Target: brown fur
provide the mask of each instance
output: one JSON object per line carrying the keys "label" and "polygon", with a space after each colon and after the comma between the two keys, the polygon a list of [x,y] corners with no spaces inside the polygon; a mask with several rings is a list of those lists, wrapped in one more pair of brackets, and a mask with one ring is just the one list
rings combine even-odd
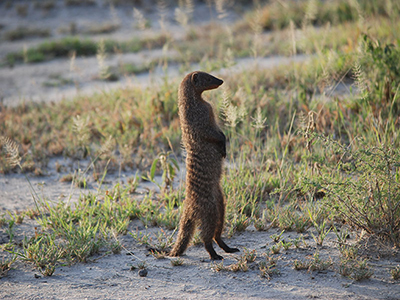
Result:
{"label": "brown fur", "polygon": [[215,251],[212,244],[213,240],[226,252],[230,253],[239,251],[238,249],[228,247],[220,237],[223,230],[225,210],[225,203],[220,182],[222,172],[223,160],[226,155],[226,139],[216,122],[212,106],[201,97],[203,91],[217,88],[223,81],[203,72],[192,72],[185,77],[179,87],[179,113],[183,143],[187,152],[186,165],[187,170],[186,181],[186,196],[183,213],[180,220],[180,227],[177,240],[169,256],[178,256],[184,253],[194,233],[196,226],[199,226],[201,238],[207,251],[212,259],[223,259]]}

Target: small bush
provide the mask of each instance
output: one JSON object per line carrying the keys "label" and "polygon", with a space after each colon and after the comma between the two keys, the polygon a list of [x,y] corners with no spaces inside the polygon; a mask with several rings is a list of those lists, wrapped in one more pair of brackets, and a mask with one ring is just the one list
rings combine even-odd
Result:
{"label": "small bush", "polygon": [[396,268],[390,270],[390,273],[393,279],[395,280],[399,280],[400,278],[400,266],[399,266],[395,267]]}
{"label": "small bush", "polygon": [[326,190],[325,204],[334,210],[347,222],[370,233],[387,239],[399,246],[400,240],[400,149],[385,145],[372,147],[363,143],[358,150],[353,150],[354,145],[346,147],[331,139],[321,136],[315,136],[319,141],[323,141],[327,149],[326,153],[338,153],[343,158],[337,163],[329,164],[327,158],[319,157],[319,176],[305,178],[306,186]]}
{"label": "small bush", "polygon": [[360,281],[365,279],[369,279],[373,274],[373,272],[370,268],[367,263],[367,260],[349,259],[343,258],[345,259],[342,259],[339,266],[339,270],[338,270],[341,275],[347,277],[356,281]]}
{"label": "small bush", "polygon": [[16,258],[15,255],[13,258],[9,260],[5,260],[3,259],[0,263],[0,280],[3,277],[5,277],[10,269],[11,269],[11,265],[15,262]]}

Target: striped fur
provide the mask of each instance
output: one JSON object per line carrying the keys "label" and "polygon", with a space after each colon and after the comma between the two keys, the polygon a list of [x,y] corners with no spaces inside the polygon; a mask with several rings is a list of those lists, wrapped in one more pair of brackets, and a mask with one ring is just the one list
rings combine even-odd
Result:
{"label": "striped fur", "polygon": [[223,81],[203,72],[194,72],[187,75],[183,80],[179,89],[179,113],[183,144],[187,152],[186,165],[187,172],[186,177],[186,195],[183,213],[180,220],[180,226],[177,240],[169,256],[178,256],[184,253],[190,241],[197,226],[200,230],[200,235],[206,249],[212,259],[223,259],[215,251],[212,244],[213,240],[225,251],[229,253],[239,251],[238,249],[229,247],[221,240],[221,234],[223,230],[225,210],[225,203],[220,182],[222,173],[223,161],[226,155],[226,139],[216,122],[214,113],[211,105],[203,99],[201,95],[203,91],[217,88]]}

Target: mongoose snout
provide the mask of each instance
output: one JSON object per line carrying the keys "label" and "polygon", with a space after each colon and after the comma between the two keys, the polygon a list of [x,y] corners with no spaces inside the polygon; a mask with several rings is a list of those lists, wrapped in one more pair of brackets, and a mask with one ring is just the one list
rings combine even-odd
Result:
{"label": "mongoose snout", "polygon": [[193,85],[195,90],[201,93],[202,92],[206,90],[216,89],[217,88],[221,85],[223,84],[223,80],[222,80],[204,72],[193,72],[191,76],[191,81]]}

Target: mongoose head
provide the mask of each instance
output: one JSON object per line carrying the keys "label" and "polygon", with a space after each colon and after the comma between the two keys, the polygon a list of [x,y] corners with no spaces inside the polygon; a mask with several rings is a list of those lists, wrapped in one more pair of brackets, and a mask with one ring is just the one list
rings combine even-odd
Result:
{"label": "mongoose head", "polygon": [[223,82],[222,80],[215,77],[207,73],[199,71],[195,71],[187,75],[186,77],[193,87],[196,92],[201,94],[204,91],[218,88]]}

